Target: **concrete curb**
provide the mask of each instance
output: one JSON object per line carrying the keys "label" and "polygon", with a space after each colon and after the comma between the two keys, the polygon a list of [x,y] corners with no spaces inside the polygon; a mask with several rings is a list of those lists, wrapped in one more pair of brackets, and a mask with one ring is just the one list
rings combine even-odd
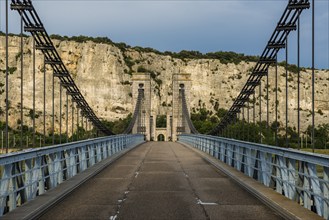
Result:
{"label": "concrete curb", "polygon": [[14,220],[23,219],[21,220],[35,219],[39,218],[46,210],[55,205],[69,195],[76,189],[99,173],[104,169],[129,152],[144,143],[144,142],[135,146],[124,150],[98,163],[84,171],[58,185],[56,188],[52,189],[21,206],[1,217],[0,219],[16,219]]}
{"label": "concrete curb", "polygon": [[323,218],[311,211],[301,206],[297,203],[279,194],[273,190],[267,187],[250,177],[245,175],[241,172],[230,166],[191,146],[181,142],[177,142],[190,149],[198,154],[204,159],[231,178],[236,182],[243,188],[253,195],[267,206],[276,212],[285,219],[289,219],[294,220],[298,219],[313,220],[323,220]]}

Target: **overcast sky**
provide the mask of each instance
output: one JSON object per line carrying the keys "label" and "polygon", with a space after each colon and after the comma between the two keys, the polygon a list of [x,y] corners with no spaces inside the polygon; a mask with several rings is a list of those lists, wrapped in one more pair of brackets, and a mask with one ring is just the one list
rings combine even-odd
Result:
{"label": "overcast sky", "polygon": [[[111,1],[107,0],[99,1],[85,1],[73,0],[69,1],[39,0],[34,0],[34,5],[49,34],[57,34],[71,36],[76,35],[99,36],[106,36],[116,42],[124,42],[132,46],[151,47],[161,51],[197,50],[202,52],[231,51],[252,55],[260,55],[263,50],[283,12],[288,0],[236,0],[190,1],[185,0],[177,1]],[[316,67],[329,69],[329,19],[328,15],[329,7],[329,0],[316,0]],[[301,17],[302,45],[302,53],[301,62],[303,66],[311,66],[311,10],[304,10]],[[291,63],[296,63],[296,56],[296,33],[291,33],[289,40],[290,44],[289,49]],[[18,32],[19,26],[19,17],[17,12],[10,10],[10,32]],[[1,0],[1,30],[4,31],[4,0]],[[280,57],[284,59],[284,50]]]}

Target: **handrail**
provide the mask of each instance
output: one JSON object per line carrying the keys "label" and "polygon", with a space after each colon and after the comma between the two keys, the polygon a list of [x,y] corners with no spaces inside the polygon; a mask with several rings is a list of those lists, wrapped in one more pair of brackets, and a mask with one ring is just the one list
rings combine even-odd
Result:
{"label": "handrail", "polygon": [[87,140],[47,147],[28,150],[16,153],[7,154],[0,157],[0,216],[33,199],[37,196],[42,194],[48,190],[53,188],[97,163],[125,149],[136,146],[144,141],[144,136],[138,134],[134,135],[116,135],[100,138]]}
{"label": "handrail", "polygon": [[292,149],[282,148],[260,144],[206,135],[192,135],[184,134],[179,136],[179,141],[190,145],[200,150],[205,152],[219,160],[233,167],[248,176],[257,180],[266,186],[271,188],[290,199],[297,202],[301,205],[310,210],[314,210],[317,214],[327,219],[329,218],[329,156],[326,155],[304,152]]}

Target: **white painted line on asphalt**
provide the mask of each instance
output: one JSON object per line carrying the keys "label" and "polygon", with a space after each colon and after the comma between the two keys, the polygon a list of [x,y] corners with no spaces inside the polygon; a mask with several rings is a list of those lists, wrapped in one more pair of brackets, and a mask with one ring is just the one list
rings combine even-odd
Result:
{"label": "white painted line on asphalt", "polygon": [[110,220],[116,220],[117,216],[117,215],[113,216],[110,216]]}
{"label": "white painted line on asphalt", "polygon": [[204,205],[219,205],[216,203],[206,202],[202,202],[199,198],[197,201],[197,204]]}

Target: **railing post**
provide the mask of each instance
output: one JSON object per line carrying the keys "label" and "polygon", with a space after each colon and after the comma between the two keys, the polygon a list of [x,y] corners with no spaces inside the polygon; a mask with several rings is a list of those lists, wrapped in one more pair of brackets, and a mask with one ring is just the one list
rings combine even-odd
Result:
{"label": "railing post", "polygon": [[212,139],[212,142],[211,147],[212,145],[211,150],[211,156],[214,157],[215,157],[216,151],[216,143],[214,139]]}
{"label": "railing post", "polygon": [[242,154],[243,150],[242,146],[236,145],[236,151],[235,155],[236,161],[236,166],[237,170],[242,171]]}
{"label": "railing post", "polygon": [[[273,188],[279,193],[292,200],[297,202],[306,208],[315,212],[326,219],[328,219],[329,215],[329,167],[325,165],[328,164],[329,156],[304,153],[299,151],[271,146],[265,146],[261,144],[242,142],[224,138],[199,135],[180,135],[180,141],[187,143],[212,156],[233,167],[251,177],[257,180],[267,187]],[[323,168],[323,175],[318,175],[317,171],[320,167]]]}
{"label": "railing post", "polygon": [[114,139],[112,139],[108,142],[110,143],[109,147],[110,145],[110,150],[111,154],[110,152],[111,157],[115,152],[114,151]]}
{"label": "railing post", "polygon": [[48,159],[48,163],[49,177],[49,188],[53,188],[57,185],[57,181],[55,177],[55,158],[54,154],[50,154]]}
{"label": "railing post", "polygon": [[71,150],[67,150],[65,153],[65,158],[67,169],[67,174],[68,178],[70,178],[74,176],[74,168],[76,167],[76,163],[75,158],[74,151],[72,148]]}
{"label": "railing post", "polygon": [[225,160],[224,162],[229,165],[230,165],[231,161],[231,145],[232,144],[228,143],[224,146],[226,147],[225,152]]}
{"label": "railing post", "polygon": [[323,195],[326,200],[324,200],[323,205],[324,208],[323,213],[324,211],[323,216],[326,220],[327,219],[329,218],[329,167],[324,167],[323,176],[324,176],[323,179],[325,182],[323,184]]}
{"label": "railing post", "polygon": [[106,145],[107,145],[107,142],[105,141],[104,140],[101,144],[103,156],[103,159],[106,159],[108,157],[108,153]]}
{"label": "railing post", "polygon": [[246,151],[246,162],[247,170],[247,174],[249,177],[253,177],[254,175],[254,167],[256,159],[256,157],[255,150],[253,150],[249,148],[247,148]]}
{"label": "railing post", "polygon": [[314,194],[313,196],[314,200],[314,204],[316,208],[316,211],[318,215],[323,216],[323,208],[322,210],[323,205],[323,201],[321,197],[317,195],[322,195],[320,183],[317,174],[317,172],[315,164],[313,164],[309,163],[308,166],[309,175],[310,177],[311,189]]}
{"label": "railing post", "polygon": [[33,188],[32,183],[32,176],[33,178],[32,169],[32,161],[31,159],[27,159],[26,161],[25,159],[25,180],[24,180],[26,185],[28,185],[24,191],[25,191],[25,195],[28,202],[29,201],[31,200],[33,196],[32,189]]}
{"label": "railing post", "polygon": [[118,139],[116,138],[114,138],[114,145],[115,153],[119,152],[118,151]]}
{"label": "railing post", "polygon": [[309,175],[308,164],[306,161],[304,164],[304,174],[303,187],[304,197],[303,201],[304,203],[304,207],[308,209],[311,209],[311,194],[309,192],[311,191],[310,186],[310,180]]}
{"label": "railing post", "polygon": [[296,181],[296,161],[293,159],[288,159],[288,173],[289,187],[289,191],[288,196],[289,194],[289,199],[293,200],[295,198],[296,194],[296,185],[295,187]]}
{"label": "railing post", "polygon": [[[31,164],[31,183],[30,181],[31,187],[31,193],[30,197],[31,198],[27,197],[28,201],[31,200],[36,197],[37,190],[38,184],[39,175],[39,171],[40,157],[37,157],[34,162],[34,167],[32,163]],[[33,166],[33,170],[32,168]]]}
{"label": "railing post", "polygon": [[95,163],[95,155],[94,144],[91,144],[86,147],[88,150],[89,159],[88,159],[90,166],[93,166]]}
{"label": "railing post", "polygon": [[219,159],[219,144],[217,140],[215,138],[214,142],[214,146],[215,152],[214,157],[217,159]]}
{"label": "railing post", "polygon": [[57,152],[55,155],[55,173],[56,173],[55,175],[57,176],[56,180],[58,184],[61,184],[63,181],[63,175],[62,158],[62,154],[61,152]]}
{"label": "railing post", "polygon": [[120,139],[121,144],[120,149],[123,150],[124,148],[124,136],[121,136]]}
{"label": "railing post", "polygon": [[111,141],[109,140],[107,140],[106,143],[107,155],[110,156],[112,155],[111,148]]}
{"label": "railing post", "polygon": [[288,170],[286,158],[282,157],[283,156],[278,156],[280,171],[284,193],[284,194],[288,199],[289,197],[289,187],[290,189],[289,183]]}
{"label": "railing post", "polygon": [[279,157],[277,154],[275,157],[275,170],[276,176],[275,174],[276,180],[275,178],[276,184],[275,183],[276,187],[276,192],[279,192],[277,193],[282,194],[283,190],[282,185],[283,184],[281,176],[280,163],[278,156]]}
{"label": "railing post", "polygon": [[15,209],[16,207],[16,196],[17,192],[16,191],[16,177],[14,176],[13,178],[13,174],[15,175],[16,171],[16,167],[15,169],[16,164],[15,162],[11,170],[9,185],[9,211],[11,211]]}
{"label": "railing post", "polygon": [[84,171],[87,167],[86,151],[87,151],[86,149],[87,147],[85,146],[83,146],[79,148],[79,152],[80,150],[79,154],[80,168],[80,172]]}
{"label": "railing post", "polygon": [[223,163],[225,160],[225,155],[226,157],[225,152],[226,144],[223,142],[221,142],[220,145],[220,152],[221,156],[220,154],[220,159]]}
{"label": "railing post", "polygon": [[12,171],[12,169],[13,165],[11,164],[7,164],[9,165],[5,165],[4,168],[1,180],[0,189],[0,215],[1,217],[4,213],[5,207],[6,207],[7,199],[7,195],[8,191],[10,194],[9,188]]}
{"label": "railing post", "polygon": [[97,163],[101,161],[102,159],[102,155],[101,151],[102,143],[95,143],[94,145],[93,143],[93,147],[97,149],[95,149],[96,151],[96,155],[97,153],[96,157]]}
{"label": "railing post", "polygon": [[266,186],[269,187],[271,178],[271,173],[272,169],[271,165],[272,155],[261,151],[260,154],[260,170],[259,174],[261,178],[261,182]]}
{"label": "railing post", "polygon": [[42,167],[44,163],[44,156],[39,156],[36,160],[36,164],[35,164],[39,169],[39,180],[38,185],[39,195],[43,194],[45,191],[45,170],[43,169],[46,169]]}
{"label": "railing post", "polygon": [[2,176],[0,180],[0,216],[31,200],[37,196],[42,194],[47,190],[54,188],[66,180],[85,170],[90,166],[106,158],[108,153],[111,149],[116,151],[116,153],[120,150],[124,149],[124,145],[128,142],[132,144],[136,144],[143,141],[142,136],[122,135],[98,140],[94,140],[76,143],[64,144],[66,146],[55,146],[42,149],[34,149],[30,151],[18,153],[14,155],[9,155],[5,157],[0,157]]}

